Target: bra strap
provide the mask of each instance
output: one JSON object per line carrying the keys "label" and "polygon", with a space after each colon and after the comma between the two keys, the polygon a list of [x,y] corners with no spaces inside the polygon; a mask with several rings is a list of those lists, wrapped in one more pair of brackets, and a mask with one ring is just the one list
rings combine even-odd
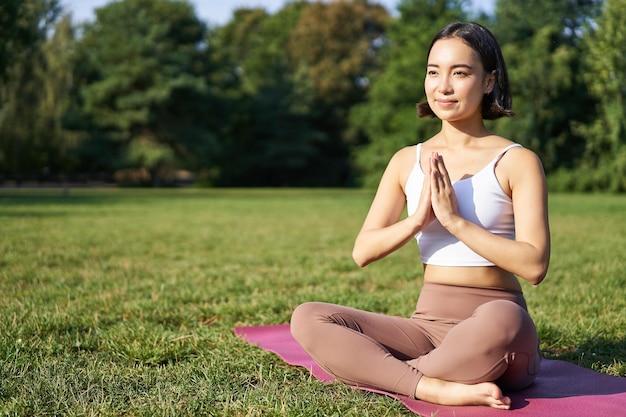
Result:
{"label": "bra strap", "polygon": [[518,147],[522,147],[522,145],[518,143],[515,143],[510,145],[505,148],[493,159],[492,164],[494,164],[495,165],[504,155],[507,151],[513,148]]}

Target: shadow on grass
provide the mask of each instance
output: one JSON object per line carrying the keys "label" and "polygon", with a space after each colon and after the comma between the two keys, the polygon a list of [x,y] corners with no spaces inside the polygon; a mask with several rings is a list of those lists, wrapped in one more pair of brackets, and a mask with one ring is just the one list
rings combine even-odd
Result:
{"label": "shadow on grass", "polygon": [[[563,347],[549,346],[542,351],[543,355],[548,359],[555,359],[573,363],[586,368],[595,370],[606,373],[608,371],[615,376],[626,376],[626,337],[619,340],[603,337],[590,337],[572,347],[567,348]],[[567,340],[566,336],[556,340]],[[550,344],[550,340],[544,340],[542,342]]]}
{"label": "shadow on grass", "polygon": [[75,189],[67,188],[0,188],[0,217],[23,218],[39,218],[62,217],[69,215],[76,216],[77,212],[68,213],[63,209],[77,206],[92,207],[101,207],[122,204],[131,201],[142,203],[154,199],[170,198],[179,196],[174,189],[154,189],[108,188],[79,188]]}
{"label": "shadow on grass", "polygon": [[0,203],[9,205],[12,204],[29,205],[50,204],[97,203],[104,201],[118,201],[124,197],[124,194],[108,189],[78,189],[76,190],[60,188],[4,188],[0,187]]}

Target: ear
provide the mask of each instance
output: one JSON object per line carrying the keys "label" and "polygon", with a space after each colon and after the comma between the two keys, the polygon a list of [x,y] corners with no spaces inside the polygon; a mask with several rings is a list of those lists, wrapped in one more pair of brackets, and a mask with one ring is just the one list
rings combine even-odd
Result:
{"label": "ear", "polygon": [[496,77],[496,70],[493,70],[493,71],[485,76],[484,87],[484,93],[485,95],[490,94],[493,90],[495,85]]}

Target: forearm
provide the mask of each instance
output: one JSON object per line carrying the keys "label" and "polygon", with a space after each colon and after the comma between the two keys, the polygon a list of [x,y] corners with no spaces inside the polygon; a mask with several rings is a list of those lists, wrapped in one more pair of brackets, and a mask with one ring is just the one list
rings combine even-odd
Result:
{"label": "forearm", "polygon": [[458,217],[446,227],[449,231],[476,253],[499,267],[512,273],[535,285],[539,284],[545,276],[548,268],[549,260],[549,242],[532,243],[518,240],[513,240],[493,234],[479,226],[461,217]]}
{"label": "forearm", "polygon": [[390,254],[403,246],[412,239],[421,230],[421,225],[412,217],[408,217],[387,227],[372,229],[362,229],[356,239],[352,254],[354,260],[359,266],[363,267]]}

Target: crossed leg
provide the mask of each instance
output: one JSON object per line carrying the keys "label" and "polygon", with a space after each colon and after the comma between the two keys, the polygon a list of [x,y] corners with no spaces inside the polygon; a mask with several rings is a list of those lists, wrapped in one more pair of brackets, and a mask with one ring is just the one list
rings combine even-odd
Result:
{"label": "crossed leg", "polygon": [[412,397],[422,374],[406,361],[423,355],[434,349],[433,345],[418,327],[417,321],[407,318],[383,315],[327,303],[311,302],[298,306],[291,317],[291,332],[294,337],[319,365],[341,381],[351,385],[378,388]]}
{"label": "crossed leg", "polygon": [[522,388],[532,382],[538,363],[536,330],[526,310],[511,301],[495,300],[479,306],[471,317],[454,326],[436,349],[418,320],[377,314],[325,303],[304,303],[293,312],[291,328],[293,336],[320,365],[340,380],[351,385],[373,387],[444,405],[484,405],[505,409],[510,407],[510,399],[504,395],[494,380],[510,389]]}

